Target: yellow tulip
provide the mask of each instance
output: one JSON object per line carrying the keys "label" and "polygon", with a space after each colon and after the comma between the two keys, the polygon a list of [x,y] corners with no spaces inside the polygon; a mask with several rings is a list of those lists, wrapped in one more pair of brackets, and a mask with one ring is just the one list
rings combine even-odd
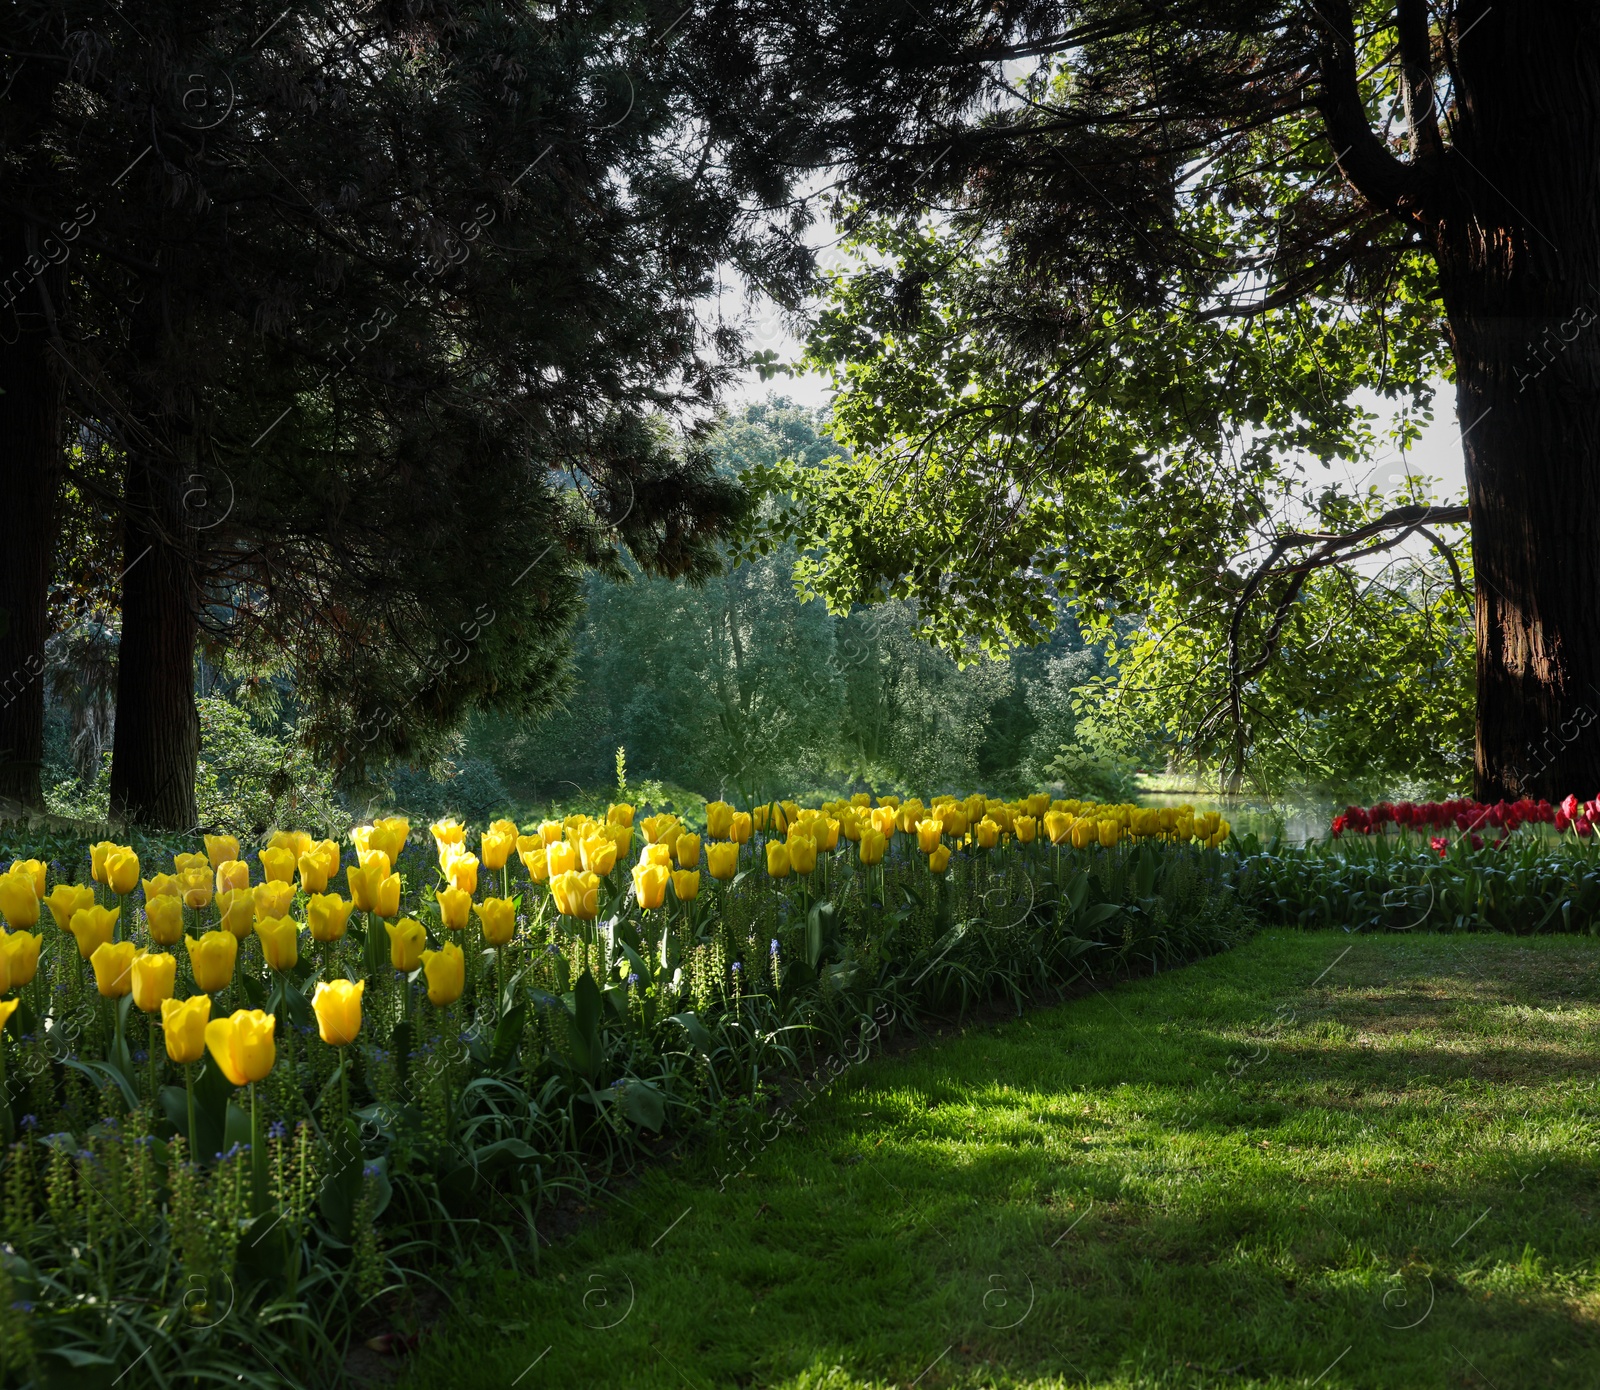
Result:
{"label": "yellow tulip", "polygon": [[887,837],[875,828],[866,828],[862,831],[859,846],[860,861],[865,866],[873,866],[883,861],[888,845]]}
{"label": "yellow tulip", "polygon": [[133,988],[132,965],[139,948],[132,942],[106,942],[97,946],[90,958],[98,992],[104,997],[119,998],[129,994]]}
{"label": "yellow tulip", "polygon": [[69,929],[77,941],[80,957],[90,959],[98,946],[111,942],[121,909],[110,909],[98,906],[91,906],[76,911],[69,923]]}
{"label": "yellow tulip", "polygon": [[503,869],[516,845],[518,834],[515,824],[508,821],[496,821],[484,832],[480,842],[480,856],[484,867],[492,871],[498,871]]}
{"label": "yellow tulip", "polygon": [[392,917],[398,913],[401,882],[398,874],[386,872],[388,856],[384,856],[365,868],[352,868],[347,871],[347,877],[356,907],[383,917]]}
{"label": "yellow tulip", "polygon": [[420,962],[422,952],[426,945],[426,932],[421,923],[412,918],[406,917],[394,922],[384,923],[390,942],[391,963],[394,969],[408,973],[416,969]]}
{"label": "yellow tulip", "polygon": [[212,1001],[207,994],[200,994],[183,1001],[167,998],[161,1002],[161,1009],[165,1048],[168,1059],[177,1064],[189,1064],[199,1060],[205,1053],[205,1035]]}
{"label": "yellow tulip", "polygon": [[18,989],[30,983],[36,976],[42,937],[22,931],[0,934],[0,956],[7,982],[7,988]]}
{"label": "yellow tulip", "polygon": [[997,845],[1000,834],[1000,825],[987,813],[978,823],[974,830],[974,839],[979,846],[984,849],[992,849]]}
{"label": "yellow tulip", "polygon": [[307,922],[314,940],[327,943],[337,941],[345,935],[349,917],[353,909],[353,904],[336,894],[318,894],[308,897],[306,907]]}
{"label": "yellow tulip", "polygon": [[612,872],[616,865],[618,854],[617,842],[608,835],[598,833],[585,838],[579,846],[580,861],[584,869],[602,878]]}
{"label": "yellow tulip", "polygon": [[67,930],[75,912],[94,906],[94,889],[88,885],[58,884],[44,901],[56,923],[63,930]]}
{"label": "yellow tulip", "polygon": [[186,937],[185,942],[196,987],[206,994],[214,993],[228,986],[232,981],[237,957],[238,939],[231,931],[212,930],[205,933],[199,938]]}
{"label": "yellow tulip", "polygon": [[297,862],[300,856],[310,851],[313,843],[311,835],[307,832],[282,830],[273,833],[268,840],[268,848],[289,851],[292,861]]}
{"label": "yellow tulip", "polygon": [[143,1012],[151,1013],[160,1010],[164,1002],[173,998],[177,963],[176,957],[168,953],[143,951],[137,954],[132,961],[132,992],[135,1006]]}
{"label": "yellow tulip", "polygon": [[732,805],[720,800],[706,804],[707,836],[715,841],[731,838],[731,827],[734,810]]}
{"label": "yellow tulip", "polygon": [[0,912],[11,929],[26,929],[37,925],[40,914],[40,902],[31,876],[26,873],[8,873],[0,874]]}
{"label": "yellow tulip", "polygon": [[951,850],[947,845],[939,844],[928,857],[928,865],[932,873],[939,875],[946,872],[951,856]]}
{"label": "yellow tulip", "polygon": [[844,817],[841,821],[841,832],[847,840],[858,843],[862,837],[864,826],[859,816],[852,814]]}
{"label": "yellow tulip", "polygon": [[324,892],[327,888],[331,874],[323,857],[314,851],[309,851],[298,856],[297,865],[302,890],[308,894]]}
{"label": "yellow tulip", "polygon": [[296,895],[296,888],[292,880],[274,880],[257,885],[251,893],[255,918],[282,917],[288,914]]}
{"label": "yellow tulip", "polygon": [[161,896],[179,896],[179,881],[175,874],[156,873],[153,878],[141,880],[146,901]]}
{"label": "yellow tulip", "polygon": [[632,828],[635,816],[635,808],[625,803],[619,803],[609,806],[606,818],[608,824]]}
{"label": "yellow tulip", "polygon": [[576,847],[565,841],[547,844],[546,854],[549,876],[552,881],[559,875],[572,871],[578,867],[578,855]]}
{"label": "yellow tulip", "polygon": [[[761,804],[754,807],[751,813],[752,824],[755,830],[767,831],[772,808],[769,804]],[[779,830],[783,828],[781,822],[781,810],[778,814],[780,822],[775,828]]]}
{"label": "yellow tulip", "polygon": [[796,874],[806,875],[814,871],[817,860],[817,850],[815,841],[808,835],[795,835],[788,841],[787,846],[791,867]]}
{"label": "yellow tulip", "polygon": [[1120,837],[1121,827],[1119,821],[1106,819],[1098,822],[1098,836],[1100,845],[1105,848],[1112,848],[1117,844]]}
{"label": "yellow tulip", "polygon": [[297,865],[295,856],[291,850],[282,848],[269,848],[258,851],[258,857],[262,865],[265,882],[271,883],[289,883],[293,881]]}
{"label": "yellow tulip", "polygon": [[212,875],[208,867],[191,868],[185,870],[179,875],[181,899],[186,906],[197,909],[203,909],[212,903],[214,890]]}
{"label": "yellow tulip", "polygon": [[248,889],[235,889],[217,893],[215,900],[222,928],[238,939],[242,939],[252,932],[256,914],[254,893]]}
{"label": "yellow tulip", "polygon": [[819,817],[815,823],[819,828],[821,833],[816,837],[818,849],[822,851],[832,851],[836,849],[840,836],[841,824],[839,820],[831,817]]}
{"label": "yellow tulip", "polygon": [[519,856],[532,882],[537,883],[546,881],[549,875],[547,848],[543,841],[537,837],[522,837],[523,840],[534,839],[535,843],[519,849]]}
{"label": "yellow tulip", "polygon": [[641,863],[632,869],[632,878],[636,895],[641,908],[648,911],[663,907],[666,887],[670,877],[670,870],[658,863]]}
{"label": "yellow tulip", "polygon": [[597,915],[599,882],[598,877],[592,873],[567,872],[551,876],[550,888],[559,912],[581,920],[591,920]]}
{"label": "yellow tulip", "polygon": [[224,863],[217,867],[215,880],[217,893],[241,889],[248,889],[250,885],[250,873],[248,864],[239,860],[232,860]]}
{"label": "yellow tulip", "polygon": [[1044,815],[1044,828],[1052,844],[1059,845],[1069,842],[1072,823],[1072,817],[1065,812],[1052,810]]}
{"label": "yellow tulip", "polygon": [[464,956],[460,946],[446,942],[440,950],[425,950],[422,955],[423,968],[428,987],[428,998],[435,1007],[445,1007],[459,999],[463,991],[465,978]]}
{"label": "yellow tulip", "polygon": [[209,879],[211,872],[211,866],[207,855],[203,853],[190,853],[178,852],[173,855],[174,873],[181,879],[183,875],[195,870],[204,870]]}
{"label": "yellow tulip", "polygon": [[657,865],[670,868],[672,861],[672,848],[664,844],[647,844],[641,848],[639,863]]}
{"label": "yellow tulip", "polygon": [[713,878],[723,881],[728,881],[734,878],[738,872],[739,844],[731,841],[719,842],[708,844],[706,851],[708,871]]}
{"label": "yellow tulip", "polygon": [[205,1029],[206,1046],[229,1082],[236,1086],[250,1084],[263,1079],[269,1074],[275,1061],[275,1016],[256,1009],[237,1011],[227,1019],[210,1020]]}
{"label": "yellow tulip", "polygon": [[203,836],[208,863],[213,869],[220,870],[224,864],[239,861],[240,853],[240,843],[236,837],[229,835],[207,835]]}
{"label": "yellow tulip", "polygon": [[183,901],[178,897],[164,895],[146,900],[145,910],[147,925],[151,939],[158,945],[175,946],[184,934]]}
{"label": "yellow tulip", "polygon": [[43,899],[46,891],[47,867],[46,862],[36,859],[18,859],[13,862],[6,873],[26,876],[32,884],[36,897]]}
{"label": "yellow tulip", "polygon": [[609,824],[600,828],[599,833],[606,834],[616,846],[618,862],[623,862],[631,852],[633,833],[631,827],[613,824]]}
{"label": "yellow tulip", "polygon": [[681,829],[681,825],[676,816],[666,813],[660,813],[646,818],[640,823],[648,843],[669,843]]}
{"label": "yellow tulip", "polygon": [[1024,815],[1016,818],[1013,823],[1013,830],[1018,841],[1025,844],[1033,842],[1037,836],[1038,822],[1035,817]]}
{"label": "yellow tulip", "polygon": [[679,869],[673,871],[671,876],[674,894],[680,902],[689,902],[697,898],[700,887],[700,875],[699,870]]}
{"label": "yellow tulip", "polygon": [[120,847],[107,853],[106,860],[107,883],[118,895],[125,895],[133,891],[140,881],[140,864],[137,854],[130,848]]}
{"label": "yellow tulip", "polygon": [[540,823],[539,834],[544,844],[548,846],[563,840],[565,828],[561,822],[548,820]]}
{"label": "yellow tulip", "polygon": [[391,864],[397,861],[409,837],[410,825],[407,819],[400,817],[390,817],[374,821],[372,829],[371,847],[382,850],[387,856]]}
{"label": "yellow tulip", "polygon": [[674,844],[673,849],[679,868],[696,868],[700,862],[701,840],[696,834],[680,834]]}
{"label": "yellow tulip", "polygon": [[789,846],[782,842],[774,840],[766,844],[766,862],[768,875],[774,878],[783,878],[789,876],[791,869],[791,855]]}
{"label": "yellow tulip", "polygon": [[313,997],[312,1006],[318,1022],[319,1034],[323,1042],[331,1046],[340,1047],[354,1043],[360,1031],[362,1020],[362,1003],[365,981],[339,980],[319,982]]}
{"label": "yellow tulip", "polygon": [[454,855],[444,867],[445,877],[451,886],[469,894],[476,893],[477,887],[479,860],[475,855],[467,852],[461,852]]}
{"label": "yellow tulip", "polygon": [[455,818],[447,818],[434,823],[430,828],[442,867],[449,856],[446,846],[458,848],[464,847],[466,827]]}
{"label": "yellow tulip", "polygon": [[728,838],[735,843],[742,844],[747,842],[753,837],[753,823],[752,816],[745,812],[735,812],[730,821],[728,829]]}
{"label": "yellow tulip", "polygon": [[919,849],[926,854],[930,854],[939,846],[944,827],[941,819],[922,819],[914,826],[917,836]]}
{"label": "yellow tulip", "polygon": [[107,857],[111,851],[122,848],[113,841],[100,841],[91,846],[91,875],[94,881],[107,885],[109,881],[106,865]]}
{"label": "yellow tulip", "polygon": [[449,887],[434,891],[439,910],[442,924],[447,928],[454,930],[464,929],[470,921],[472,899],[470,894],[457,888]]}
{"label": "yellow tulip", "polygon": [[479,916],[484,939],[490,946],[502,946],[511,940],[515,930],[515,905],[510,898],[487,898],[483,903],[475,905],[474,910]]}
{"label": "yellow tulip", "polygon": [[270,968],[279,971],[292,970],[298,959],[298,947],[299,925],[290,919],[280,916],[260,918],[255,925],[255,931],[262,944],[263,957]]}

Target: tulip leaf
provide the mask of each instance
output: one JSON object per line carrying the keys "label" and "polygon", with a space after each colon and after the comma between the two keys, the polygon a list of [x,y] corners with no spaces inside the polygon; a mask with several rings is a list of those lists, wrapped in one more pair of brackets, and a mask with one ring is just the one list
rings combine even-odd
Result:
{"label": "tulip leaf", "polygon": [[329,1126],[327,1131],[332,1161],[322,1179],[319,1195],[319,1208],[332,1233],[338,1240],[348,1242],[351,1236],[355,1207],[359,1197],[363,1166],[359,1127],[353,1118],[348,1118]]}
{"label": "tulip leaf", "polygon": [[221,1152],[226,1155],[237,1145],[243,1148],[250,1145],[251,1141],[250,1113],[248,1109],[231,1101],[226,1106],[224,1127]]}
{"label": "tulip leaf", "polygon": [[285,979],[283,989],[289,1020],[294,1026],[303,1028],[310,1027],[314,1021],[314,1014],[309,1000],[301,989],[291,981]]}
{"label": "tulip leaf", "polygon": [[669,1020],[679,1024],[685,1031],[694,1047],[701,1053],[709,1057],[711,1042],[710,1034],[695,1012],[690,1011],[672,1015]]}
{"label": "tulip leaf", "polygon": [[502,1016],[495,1029],[489,1065],[497,1070],[507,1065],[515,1055],[522,1038],[527,1016],[527,1006],[525,1002],[521,1002]]}
{"label": "tulip leaf", "polygon": [[601,994],[592,974],[586,969],[576,982],[573,992],[574,1026],[570,1032],[578,1070],[592,1081],[597,1075],[601,1059],[601,1017],[602,1001]]}
{"label": "tulip leaf", "polygon": [[641,1127],[659,1133],[665,1122],[665,1100],[661,1091],[652,1083],[636,1078],[630,1078],[621,1089],[618,1102],[622,1113],[630,1120]]}
{"label": "tulip leaf", "polygon": [[269,1210],[258,1214],[240,1235],[237,1248],[237,1260],[242,1267],[258,1278],[266,1280],[282,1280],[289,1256],[289,1232],[280,1212]]}
{"label": "tulip leaf", "polygon": [[107,1082],[115,1085],[130,1112],[139,1109],[139,1099],[132,1085],[120,1071],[105,1063],[66,1058],[63,1065],[89,1076],[99,1090],[103,1090]]}

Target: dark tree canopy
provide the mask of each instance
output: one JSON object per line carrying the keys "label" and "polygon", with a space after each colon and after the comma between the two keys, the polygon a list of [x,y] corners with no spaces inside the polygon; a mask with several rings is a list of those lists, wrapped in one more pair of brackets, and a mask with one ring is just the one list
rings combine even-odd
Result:
{"label": "dark tree canopy", "polygon": [[[294,677],[304,731],[350,775],[372,757],[422,754],[474,704],[532,713],[554,695],[583,566],[616,567],[619,544],[650,572],[699,578],[717,566],[715,543],[742,511],[742,494],[671,421],[695,419],[725,378],[738,341],[698,312],[725,260],[776,286],[800,263],[747,216],[729,173],[708,165],[691,93],[707,85],[696,52],[669,40],[675,10],[646,3],[573,7],[424,4],[369,7],[326,2],[280,10],[250,5],[13,6],[4,24],[12,78],[4,208],[21,243],[67,248],[50,283],[28,281],[8,305],[66,406],[29,446],[10,440],[12,473],[35,477],[66,453],[65,481],[79,513],[116,519],[121,563],[76,566],[80,602],[121,602],[122,652],[113,784],[114,809],[169,825],[193,817],[192,658],[197,638]],[[6,595],[11,607],[43,602],[18,575]],[[18,525],[49,530],[51,493]],[[0,387],[28,390],[22,364]],[[92,591],[109,573],[117,593]]]}
{"label": "dark tree canopy", "polygon": [[[1469,520],[1465,509],[1405,506],[1355,519],[1359,536],[1304,525],[1281,551],[1272,532],[1291,450],[1326,458],[1370,449],[1370,427],[1352,396],[1366,386],[1427,411],[1430,375],[1454,379],[1466,454],[1477,637],[1477,794],[1558,795],[1600,787],[1600,743],[1569,740],[1554,760],[1528,748],[1600,692],[1600,356],[1589,328],[1600,283],[1599,13],[1591,5],[1253,0],[1053,0],[996,7],[955,0],[890,6],[861,0],[728,0],[698,12],[695,40],[723,48],[720,119],[741,133],[738,160],[789,168],[798,181],[826,168],[839,227],[878,258],[872,270],[840,291],[812,351],[846,386],[840,425],[856,461],[803,499],[790,530],[822,549],[816,582],[838,601],[886,592],[918,597],[945,641],[1012,639],[1046,616],[1054,588],[1115,605],[1159,573],[1202,606],[1263,605],[1227,652],[1237,724],[1258,651],[1312,569],[1373,543]],[[1236,562],[1250,538],[1265,544],[1263,573]]]}

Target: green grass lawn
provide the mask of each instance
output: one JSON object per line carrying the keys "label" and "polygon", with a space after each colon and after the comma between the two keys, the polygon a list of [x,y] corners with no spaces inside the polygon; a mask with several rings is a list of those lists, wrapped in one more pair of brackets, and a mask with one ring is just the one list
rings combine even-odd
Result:
{"label": "green grass lawn", "polygon": [[722,1191],[709,1152],[650,1172],[584,1233],[545,1252],[541,1278],[479,1276],[466,1307],[425,1343],[411,1382],[421,1388],[991,1386],[1600,1387],[1600,1169],[1596,1133],[1600,1046],[1600,942],[1588,939],[1266,933],[1224,957],[851,1068]]}

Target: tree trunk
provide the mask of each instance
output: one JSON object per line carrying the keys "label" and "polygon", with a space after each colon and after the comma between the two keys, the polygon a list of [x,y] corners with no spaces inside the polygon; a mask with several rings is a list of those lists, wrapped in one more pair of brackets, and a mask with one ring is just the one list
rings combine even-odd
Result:
{"label": "tree trunk", "polygon": [[1455,130],[1459,212],[1440,223],[1435,241],[1454,350],[1477,582],[1477,713],[1475,793],[1479,798],[1600,794],[1600,667],[1600,113],[1594,101],[1573,101],[1573,93],[1600,93],[1600,29],[1580,8],[1496,6],[1476,10],[1460,51],[1461,107]]}
{"label": "tree trunk", "polygon": [[185,523],[183,472],[172,458],[141,452],[131,455],[127,469],[122,621],[110,795],[112,816],[153,829],[189,829],[196,824],[195,777],[199,746],[198,719],[193,694],[197,625],[197,599],[192,533]]}
{"label": "tree trunk", "polygon": [[39,238],[22,220],[9,220],[0,230],[0,262],[7,276],[0,298],[0,426],[0,497],[5,501],[6,540],[0,547],[0,799],[14,800],[29,808],[42,807],[41,772],[45,707],[44,649],[48,633],[47,602],[56,535],[56,506],[61,476],[62,387],[48,343],[50,316],[60,309],[61,272],[39,254]]}

